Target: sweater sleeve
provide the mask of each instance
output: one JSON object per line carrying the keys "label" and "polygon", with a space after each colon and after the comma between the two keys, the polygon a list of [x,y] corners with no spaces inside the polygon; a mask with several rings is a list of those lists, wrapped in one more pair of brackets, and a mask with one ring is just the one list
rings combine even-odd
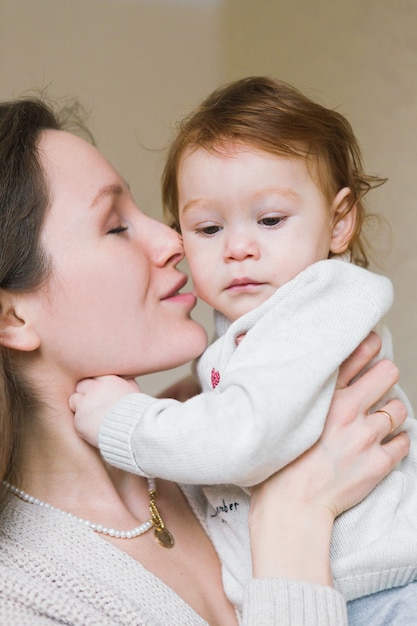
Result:
{"label": "sweater sleeve", "polygon": [[293,580],[268,578],[254,579],[247,587],[245,592],[244,609],[242,626],[258,626],[262,624],[285,626],[348,626],[346,604],[342,595],[332,588]]}
{"label": "sweater sleeve", "polygon": [[[234,322],[221,340],[222,345],[215,371],[218,384],[214,392],[203,393],[183,403],[168,399],[158,400],[144,394],[133,394],[120,401],[105,419],[100,432],[100,449],[106,460],[126,470],[185,483],[204,484],[231,483],[248,487],[263,480],[308,449],[320,436],[333,394],[339,366],[368,334],[387,311],[392,301],[392,287],[388,279],[339,260],[326,260],[313,265],[278,290],[267,302]],[[245,332],[245,339],[236,347],[235,337]],[[207,372],[207,356],[202,356]]]}

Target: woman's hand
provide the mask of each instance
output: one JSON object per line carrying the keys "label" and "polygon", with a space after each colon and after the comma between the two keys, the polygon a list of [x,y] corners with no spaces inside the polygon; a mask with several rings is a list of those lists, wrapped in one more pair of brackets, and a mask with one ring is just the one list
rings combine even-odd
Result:
{"label": "woman's hand", "polygon": [[[407,433],[400,433],[388,441],[384,440],[392,428],[384,413],[367,414],[369,409],[398,381],[398,370],[392,362],[385,360],[379,362],[355,382],[349,384],[380,350],[380,339],[373,332],[341,367],[337,387],[322,436],[310,450],[252,491],[250,523],[254,576],[284,576],[332,585],[329,555],[331,531],[335,517],[362,500],[395,466],[408,453],[409,439]],[[406,417],[406,409],[400,401],[392,400],[382,408],[392,416],[395,428],[401,425]]]}

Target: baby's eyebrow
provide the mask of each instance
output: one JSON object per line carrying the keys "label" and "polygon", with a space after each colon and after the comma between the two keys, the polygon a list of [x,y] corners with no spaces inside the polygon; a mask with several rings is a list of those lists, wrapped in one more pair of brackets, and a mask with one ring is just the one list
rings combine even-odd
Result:
{"label": "baby's eyebrow", "polygon": [[[285,186],[274,186],[272,187],[268,187],[258,190],[253,194],[252,199],[259,200],[266,196],[272,195],[285,197],[291,200],[297,200],[300,198],[300,194],[296,190],[291,187]],[[211,206],[211,200],[203,197],[198,198],[194,198],[190,200],[182,207],[179,209],[182,215],[193,209],[203,209],[207,206]]]}
{"label": "baby's eyebrow", "polygon": [[182,214],[194,208],[201,208],[199,209],[205,208],[206,204],[206,200],[203,198],[197,198],[189,201],[182,207],[181,208],[181,212]]}
{"label": "baby's eyebrow", "polygon": [[270,187],[259,190],[254,194],[255,198],[261,197],[268,195],[278,195],[297,200],[299,198],[299,194],[292,187],[280,186],[273,186],[275,187]]}

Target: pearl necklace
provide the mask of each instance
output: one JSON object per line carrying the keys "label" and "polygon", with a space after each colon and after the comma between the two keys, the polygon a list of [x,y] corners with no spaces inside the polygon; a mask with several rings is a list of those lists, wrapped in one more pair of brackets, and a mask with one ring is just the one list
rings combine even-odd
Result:
{"label": "pearl necklace", "polygon": [[155,539],[160,546],[167,548],[172,548],[174,544],[174,538],[170,532],[165,526],[155,502],[157,495],[155,479],[147,479],[150,502],[149,507],[151,515],[150,519],[136,527],[127,531],[110,528],[92,522],[76,516],[50,504],[40,500],[30,495],[5,481],[2,482],[3,486],[9,490],[12,494],[26,502],[32,504],[61,513],[69,519],[82,523],[83,525],[97,533],[123,539],[130,539],[138,537],[154,527],[154,535]]}

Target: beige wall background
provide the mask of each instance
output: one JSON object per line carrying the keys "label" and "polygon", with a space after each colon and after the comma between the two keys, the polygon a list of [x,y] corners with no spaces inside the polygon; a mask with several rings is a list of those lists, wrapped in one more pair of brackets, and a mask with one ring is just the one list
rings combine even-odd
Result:
{"label": "beige wall background", "polygon": [[[391,232],[380,228],[374,237],[381,269],[393,280],[397,298],[388,320],[393,334],[396,359],[402,371],[402,385],[417,408],[415,357],[417,350],[417,307],[416,200],[417,131],[417,2],[409,0],[225,0],[0,0],[0,98],[5,99],[42,89],[58,101],[76,95],[90,112],[90,123],[99,146],[130,183],[140,208],[160,219],[161,213],[159,182],[165,150],[177,121],[218,84],[249,74],[268,74],[287,80],[317,100],[342,112],[351,122],[361,142],[367,171],[389,177],[389,182],[369,196],[369,207],[386,218]],[[188,366],[142,379],[143,390],[155,393],[187,371]],[[207,308],[199,304],[194,315],[211,331],[211,315]]]}

